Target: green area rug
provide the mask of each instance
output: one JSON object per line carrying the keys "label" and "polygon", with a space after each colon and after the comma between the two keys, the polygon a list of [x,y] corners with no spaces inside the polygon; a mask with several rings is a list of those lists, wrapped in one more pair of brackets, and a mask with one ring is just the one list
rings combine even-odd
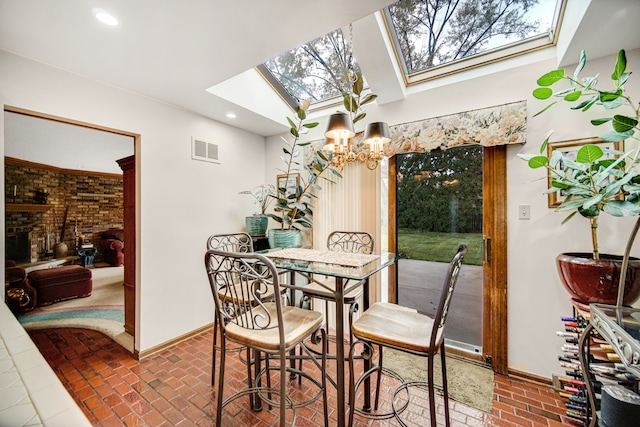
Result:
{"label": "green area rug", "polygon": [[[447,355],[447,379],[450,398],[459,402],[486,412],[491,412],[493,399],[494,378],[492,370],[481,365],[452,355]],[[390,349],[384,348],[384,360],[383,365],[399,374],[406,380],[427,380],[427,359]],[[436,385],[441,384],[441,369],[440,356],[436,355],[434,362],[434,380]]]}

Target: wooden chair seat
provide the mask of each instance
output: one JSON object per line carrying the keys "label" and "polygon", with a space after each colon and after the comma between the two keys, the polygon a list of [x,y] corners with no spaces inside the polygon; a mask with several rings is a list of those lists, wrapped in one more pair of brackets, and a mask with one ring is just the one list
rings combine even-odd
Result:
{"label": "wooden chair seat", "polygon": [[[279,330],[277,326],[276,311],[275,303],[266,303],[264,309],[261,307],[252,310],[252,315],[272,319],[271,323],[262,329],[248,329],[237,325],[233,323],[229,323],[226,330],[227,338],[233,341],[242,343],[269,353],[276,353],[280,348],[280,343]],[[323,323],[323,317],[321,313],[290,306],[283,306],[282,311],[284,327],[284,348],[289,349],[304,338],[320,327]],[[266,308],[269,313],[265,313]]]}
{"label": "wooden chair seat", "polygon": [[[388,347],[405,349],[412,352],[425,353],[429,352],[431,333],[434,321],[431,317],[418,313],[417,310],[389,303],[377,302],[362,314],[352,327],[354,335],[368,341]],[[444,337],[444,329],[440,327],[436,341],[437,347],[441,344]]]}

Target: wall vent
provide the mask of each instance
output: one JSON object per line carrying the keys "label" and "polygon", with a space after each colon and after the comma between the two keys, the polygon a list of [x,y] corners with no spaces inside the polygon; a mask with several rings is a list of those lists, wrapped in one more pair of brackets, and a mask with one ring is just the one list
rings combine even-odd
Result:
{"label": "wall vent", "polygon": [[200,138],[192,137],[192,159],[197,160],[210,162],[215,163],[219,163],[219,156],[218,145],[210,142],[205,141]]}

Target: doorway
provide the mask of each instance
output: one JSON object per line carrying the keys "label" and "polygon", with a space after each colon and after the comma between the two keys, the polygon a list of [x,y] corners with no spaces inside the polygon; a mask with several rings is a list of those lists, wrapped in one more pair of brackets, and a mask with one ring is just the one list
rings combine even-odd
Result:
{"label": "doorway", "polygon": [[[481,173],[477,173],[476,184],[481,182],[481,189],[476,187],[474,196],[465,196],[462,203],[477,203],[481,200],[481,217],[473,221],[476,228],[478,219],[482,225],[480,231],[472,233],[472,238],[465,243],[473,242],[476,254],[474,263],[481,266],[481,279],[474,279],[482,284],[474,287],[475,291],[481,291],[482,298],[474,296],[475,303],[481,307],[481,321],[478,322],[481,329],[481,346],[449,348],[460,355],[488,363],[496,373],[506,374],[508,370],[507,317],[507,258],[506,243],[507,233],[506,210],[506,146],[493,146],[491,147],[474,147],[480,164]],[[390,158],[388,179],[389,183],[389,248],[399,253],[403,252],[402,243],[398,234],[398,222],[402,219],[398,213],[398,181],[405,180],[419,181],[427,178],[429,170],[422,167],[419,161],[415,161],[416,166],[407,170],[407,176],[399,172],[400,155]],[[400,279],[399,271],[403,262],[402,258],[397,268],[390,269],[389,298],[390,302],[398,302],[399,293],[396,285]],[[440,187],[455,187],[463,176],[462,170],[457,183],[452,175],[454,167],[440,167],[441,172]],[[460,197],[454,198],[450,194],[445,205],[448,210],[444,216],[449,227],[453,218],[459,226],[461,217],[454,214],[450,207],[461,203]],[[443,258],[439,262],[448,262],[458,246],[455,246],[453,253],[443,253]],[[465,156],[459,155],[448,160],[454,164]],[[413,199],[410,204],[414,208],[420,204],[419,200]],[[422,210],[417,209],[418,214],[429,212],[423,205]],[[462,327],[462,331],[469,332],[469,327]],[[437,281],[441,286],[443,273]],[[461,297],[457,292],[454,301]],[[471,339],[463,336],[463,342]],[[446,191],[456,193],[450,188]],[[458,233],[458,239],[462,233]]]}
{"label": "doorway", "polygon": [[399,260],[398,265],[397,303],[416,309],[424,314],[434,317],[448,263],[460,244],[466,244],[468,250],[458,281],[447,324],[447,345],[478,355],[482,355],[482,319],[483,295],[482,250],[482,215],[483,211],[482,182],[482,146],[468,145],[450,149],[398,155],[397,162],[397,203],[397,232]]}
{"label": "doorway", "polygon": [[[53,256],[51,248],[56,238],[68,243],[71,259],[81,245],[92,246],[100,250],[100,234],[108,229],[123,228],[126,203],[123,199],[135,201],[135,185],[124,186],[124,172],[117,161],[124,158],[134,159],[136,147],[139,142],[139,135],[5,105],[4,113],[5,125],[5,189],[7,197],[5,208],[12,205],[12,210],[22,212],[24,207],[38,207],[25,214],[18,215],[28,217],[24,224],[18,224],[19,228],[28,228],[37,239],[28,261],[45,261]],[[34,200],[35,186],[39,178],[21,180],[20,174],[35,173],[29,169],[31,165],[40,165],[45,174],[54,175],[46,186],[57,186],[58,198],[50,203]],[[122,292],[125,308],[130,307],[129,320],[135,322],[135,293]],[[9,160],[22,166],[21,171],[8,182],[6,164]],[[135,261],[124,266],[125,277],[135,277]],[[55,175],[76,176],[80,178],[56,183]],[[131,335],[131,352],[135,350],[133,326],[125,331]],[[126,246],[135,255],[135,239],[131,239]],[[106,190],[112,187],[117,194]],[[101,260],[100,256],[96,256],[96,261]],[[66,187],[70,190],[58,191]],[[134,287],[135,279],[130,285]],[[135,215],[133,225],[135,229]]]}

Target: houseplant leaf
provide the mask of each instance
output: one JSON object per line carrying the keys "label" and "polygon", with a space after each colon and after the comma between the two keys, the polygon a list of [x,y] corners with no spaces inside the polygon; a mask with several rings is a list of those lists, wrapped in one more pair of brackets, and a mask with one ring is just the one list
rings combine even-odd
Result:
{"label": "houseplant leaf", "polygon": [[558,69],[547,73],[542,76],[536,81],[539,86],[550,86],[559,81],[566,75],[564,69]]}

